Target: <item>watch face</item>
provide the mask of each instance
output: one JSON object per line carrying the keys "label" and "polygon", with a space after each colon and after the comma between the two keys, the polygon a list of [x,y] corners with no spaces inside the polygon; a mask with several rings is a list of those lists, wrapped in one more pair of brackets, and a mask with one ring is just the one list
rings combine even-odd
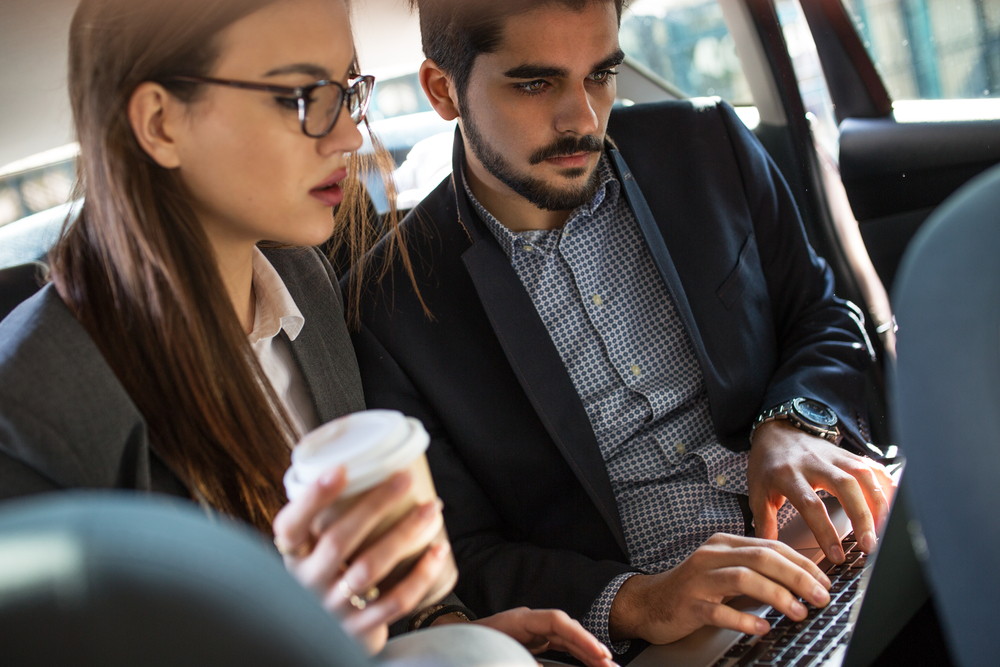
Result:
{"label": "watch face", "polygon": [[798,399],[793,402],[793,408],[800,417],[818,426],[825,428],[833,428],[838,422],[838,418],[835,412],[825,405],[816,401],[808,399]]}

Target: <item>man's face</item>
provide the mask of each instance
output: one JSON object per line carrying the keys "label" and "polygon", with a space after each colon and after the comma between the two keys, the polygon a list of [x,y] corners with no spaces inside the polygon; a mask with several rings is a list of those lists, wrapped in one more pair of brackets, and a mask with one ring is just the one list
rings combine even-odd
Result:
{"label": "man's face", "polygon": [[614,68],[624,59],[618,43],[618,25],[614,2],[594,2],[579,12],[555,3],[506,19],[500,46],[495,52],[482,54],[475,61],[465,94],[460,100],[460,121],[467,148],[468,168],[487,186],[502,193],[516,193],[540,208],[555,211],[569,210],[592,199],[597,186],[596,171],[616,90]]}

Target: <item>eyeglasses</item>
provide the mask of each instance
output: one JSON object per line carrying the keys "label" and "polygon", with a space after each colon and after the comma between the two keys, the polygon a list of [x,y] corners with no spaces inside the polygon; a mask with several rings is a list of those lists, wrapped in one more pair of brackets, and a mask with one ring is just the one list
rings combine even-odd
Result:
{"label": "eyeglasses", "polygon": [[375,76],[363,75],[351,80],[347,89],[336,81],[322,80],[306,86],[290,87],[197,76],[177,75],[165,80],[172,81],[220,85],[241,89],[269,92],[281,96],[278,101],[292,109],[297,108],[302,131],[307,137],[322,138],[329,134],[334,127],[345,104],[355,124],[361,123],[367,113],[375,83]]}

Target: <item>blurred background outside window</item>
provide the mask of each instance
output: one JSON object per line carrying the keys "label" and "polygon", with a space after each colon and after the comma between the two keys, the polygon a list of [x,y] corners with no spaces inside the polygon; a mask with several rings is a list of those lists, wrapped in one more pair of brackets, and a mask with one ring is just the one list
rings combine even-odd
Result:
{"label": "blurred background outside window", "polygon": [[845,0],[845,4],[853,18],[858,31],[894,100],[1000,98],[1000,3],[995,0]]}

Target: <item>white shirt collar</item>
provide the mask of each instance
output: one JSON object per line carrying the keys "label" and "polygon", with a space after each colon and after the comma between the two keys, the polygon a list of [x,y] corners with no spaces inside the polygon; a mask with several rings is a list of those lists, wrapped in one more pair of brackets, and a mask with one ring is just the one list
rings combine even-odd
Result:
{"label": "white shirt collar", "polygon": [[274,338],[283,328],[291,341],[295,340],[304,325],[304,318],[287,289],[281,277],[261,251],[255,247],[253,251],[252,265],[253,269],[253,287],[256,299],[255,313],[253,329],[248,337],[251,345],[266,338]]}

